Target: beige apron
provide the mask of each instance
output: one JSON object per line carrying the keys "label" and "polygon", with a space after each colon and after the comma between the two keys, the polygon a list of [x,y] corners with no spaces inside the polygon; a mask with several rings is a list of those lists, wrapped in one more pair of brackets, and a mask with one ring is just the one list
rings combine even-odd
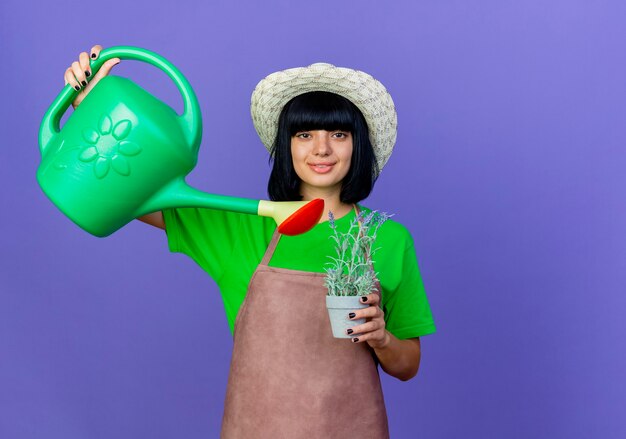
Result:
{"label": "beige apron", "polygon": [[378,363],[373,351],[366,343],[352,343],[350,339],[337,339],[332,336],[325,300],[327,289],[324,285],[324,274],[278,268],[267,266],[281,236],[276,232],[251,280],[246,297],[237,316],[234,329],[234,344],[224,410],[221,434],[222,439],[331,439],[336,438],[383,439],[389,437],[386,411],[378,371]]}

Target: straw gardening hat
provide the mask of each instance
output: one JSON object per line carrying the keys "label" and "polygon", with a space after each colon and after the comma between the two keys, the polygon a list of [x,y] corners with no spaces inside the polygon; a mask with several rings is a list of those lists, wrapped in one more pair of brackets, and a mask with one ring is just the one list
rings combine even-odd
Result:
{"label": "straw gardening hat", "polygon": [[362,113],[368,125],[370,138],[380,171],[390,157],[396,139],[397,129],[397,117],[393,100],[383,85],[371,76],[361,71],[339,67],[325,63],[317,63],[306,67],[288,69],[271,74],[258,83],[251,97],[251,114],[255,128],[261,140],[268,150],[273,146],[277,133],[279,116],[285,104],[298,95],[313,91],[331,92],[342,96],[351,101]]}

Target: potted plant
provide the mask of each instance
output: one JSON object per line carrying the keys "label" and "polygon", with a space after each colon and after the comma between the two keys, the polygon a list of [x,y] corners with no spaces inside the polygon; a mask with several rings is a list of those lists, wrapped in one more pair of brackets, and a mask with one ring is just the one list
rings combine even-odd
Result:
{"label": "potted plant", "polygon": [[360,334],[347,335],[345,329],[364,323],[366,318],[354,320],[348,319],[348,313],[356,309],[363,308],[370,306],[361,302],[360,298],[377,290],[376,283],[376,274],[374,270],[372,257],[377,249],[373,247],[379,227],[392,215],[375,211],[360,212],[351,222],[347,232],[338,232],[333,214],[329,211],[329,225],[333,232],[331,237],[335,242],[336,257],[329,256],[332,260],[326,267],[325,285],[328,289],[326,300],[332,330],[334,338],[351,338]]}

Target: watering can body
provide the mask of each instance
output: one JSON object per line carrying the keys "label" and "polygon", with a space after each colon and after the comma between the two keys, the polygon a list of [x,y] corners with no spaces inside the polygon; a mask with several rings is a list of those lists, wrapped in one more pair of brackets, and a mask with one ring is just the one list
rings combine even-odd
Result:
{"label": "watering can body", "polygon": [[157,60],[157,65],[165,65],[176,79],[185,99],[185,111],[181,117],[170,107],[127,78],[108,76],[101,79],[67,121],[61,131],[57,124],[74,95],[70,92],[59,96],[44,118],[40,132],[40,142],[42,161],[37,173],[38,182],[45,193],[59,209],[83,229],[97,236],[107,236],[135,218],[177,203],[173,200],[160,200],[163,205],[158,206],[157,198],[172,185],[184,186],[181,180],[195,167],[201,135],[201,121],[199,107],[193,90],[175,68],[155,54],[138,48],[120,47],[109,49],[100,60],[100,65],[107,59],[114,57]]}
{"label": "watering can body", "polygon": [[102,51],[98,60],[90,61],[94,74],[108,59],[116,57],[147,62],[163,70],[176,85],[183,98],[184,109],[181,115],[127,78],[108,76],[102,78],[69,118],[61,130],[59,122],[76,95],[76,91],[68,84],[57,97],[44,116],[38,138],[43,159],[37,172],[37,179],[44,192],[63,213],[87,232],[100,237],[108,236],[132,220],[145,214],[173,207],[204,207],[272,217],[277,223],[279,233],[291,235],[303,233],[313,227],[321,217],[324,207],[324,200],[277,202],[240,198],[202,192],[187,185],[183,179],[195,166],[202,133],[201,113],[195,93],[183,75],[171,64],[159,55],[144,49],[128,46],[117,46]]}

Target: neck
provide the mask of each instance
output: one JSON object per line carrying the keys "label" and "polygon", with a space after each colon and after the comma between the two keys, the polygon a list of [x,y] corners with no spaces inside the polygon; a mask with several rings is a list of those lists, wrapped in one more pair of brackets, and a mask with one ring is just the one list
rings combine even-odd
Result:
{"label": "neck", "polygon": [[324,199],[324,213],[321,218],[320,222],[328,221],[329,215],[328,216],[330,210],[336,218],[340,218],[349,213],[352,209],[354,205],[341,202],[340,197],[340,187],[336,189],[330,190],[326,188],[322,189],[311,187],[301,187],[301,193],[304,201],[309,201],[318,198]]}

